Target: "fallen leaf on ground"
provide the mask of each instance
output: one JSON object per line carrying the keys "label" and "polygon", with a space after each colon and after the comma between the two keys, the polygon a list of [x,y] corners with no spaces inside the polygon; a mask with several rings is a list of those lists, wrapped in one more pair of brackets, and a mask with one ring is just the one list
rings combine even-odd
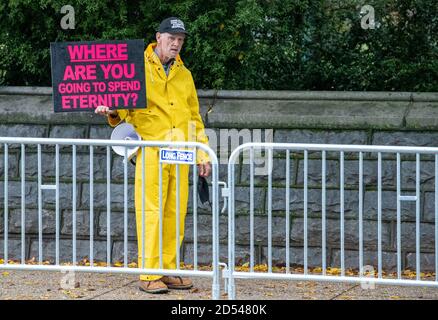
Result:
{"label": "fallen leaf on ground", "polygon": [[26,262],[26,264],[32,264],[33,265],[37,263],[36,258],[37,257],[32,257],[31,259]]}
{"label": "fallen leaf on ground", "polygon": [[69,290],[63,290],[63,293],[68,296],[74,299],[82,298],[84,296],[80,295],[79,295]]}
{"label": "fallen leaf on ground", "polygon": [[106,267],[107,265],[107,263],[105,262],[99,261],[101,262],[95,262],[95,266],[102,267]]}
{"label": "fallen leaf on ground", "polygon": [[342,271],[338,268],[327,268],[327,274],[334,275],[339,275],[341,272]]}
{"label": "fallen leaf on ground", "polygon": [[263,272],[267,272],[268,270],[268,266],[265,264],[261,265],[257,265],[254,267],[254,271]]}

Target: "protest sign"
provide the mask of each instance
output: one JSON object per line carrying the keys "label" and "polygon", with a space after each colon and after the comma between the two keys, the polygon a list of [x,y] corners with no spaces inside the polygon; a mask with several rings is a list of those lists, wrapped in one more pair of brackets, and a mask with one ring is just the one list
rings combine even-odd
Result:
{"label": "protest sign", "polygon": [[99,105],[105,105],[113,109],[133,109],[146,107],[146,94],[144,70],[144,58],[143,54],[144,46],[143,40],[115,40],[113,41],[95,41],[73,42],[51,43],[52,80],[54,112],[63,112],[92,111]]}

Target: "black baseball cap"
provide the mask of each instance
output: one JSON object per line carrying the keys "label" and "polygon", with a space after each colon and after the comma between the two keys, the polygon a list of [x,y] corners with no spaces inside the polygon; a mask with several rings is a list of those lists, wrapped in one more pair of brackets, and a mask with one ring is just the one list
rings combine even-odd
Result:
{"label": "black baseball cap", "polygon": [[170,17],[165,19],[161,22],[159,27],[157,31],[161,33],[181,33],[188,34],[188,33],[185,28],[183,21],[178,18],[174,17]]}

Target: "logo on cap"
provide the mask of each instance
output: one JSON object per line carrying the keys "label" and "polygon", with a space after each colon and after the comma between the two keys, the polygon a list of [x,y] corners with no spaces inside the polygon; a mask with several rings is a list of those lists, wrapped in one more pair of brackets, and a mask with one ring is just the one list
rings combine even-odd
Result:
{"label": "logo on cap", "polygon": [[170,20],[172,30],[173,29],[181,29],[185,30],[184,24],[181,20],[177,19],[172,19],[174,20]]}

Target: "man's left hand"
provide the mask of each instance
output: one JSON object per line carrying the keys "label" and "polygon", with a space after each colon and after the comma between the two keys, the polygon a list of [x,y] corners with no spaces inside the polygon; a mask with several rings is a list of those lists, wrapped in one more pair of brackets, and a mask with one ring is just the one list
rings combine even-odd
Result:
{"label": "man's left hand", "polygon": [[198,164],[198,168],[199,176],[204,177],[208,177],[210,174],[212,169],[211,168],[211,163],[209,162],[205,162],[207,163]]}

